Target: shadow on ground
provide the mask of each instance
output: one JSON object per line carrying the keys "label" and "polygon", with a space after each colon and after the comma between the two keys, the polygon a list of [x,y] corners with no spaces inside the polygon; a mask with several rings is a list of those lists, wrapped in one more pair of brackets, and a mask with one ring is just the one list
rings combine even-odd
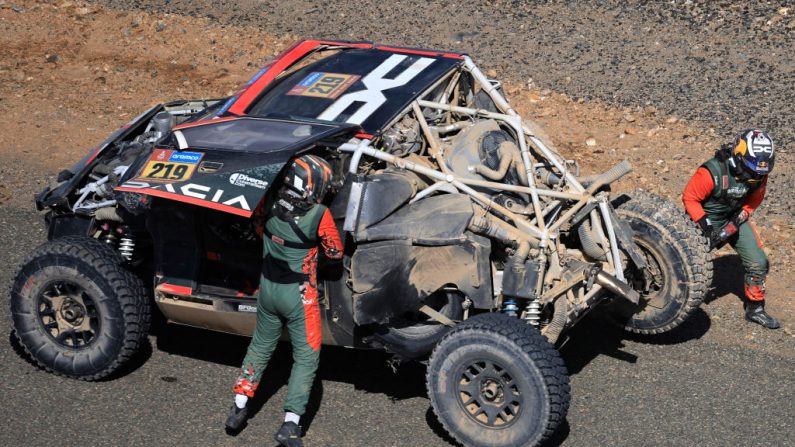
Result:
{"label": "shadow on ground", "polygon": [[735,298],[742,301],[744,296],[744,270],[738,255],[733,254],[716,257],[713,261],[714,264],[713,283],[704,300],[705,304],[709,304],[718,299],[728,295],[734,295]]}

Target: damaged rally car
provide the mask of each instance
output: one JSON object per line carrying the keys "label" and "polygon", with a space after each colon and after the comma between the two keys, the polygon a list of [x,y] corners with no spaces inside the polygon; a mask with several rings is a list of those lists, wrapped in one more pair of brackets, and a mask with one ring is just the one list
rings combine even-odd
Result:
{"label": "damaged rally car", "polygon": [[357,43],[310,40],[296,43],[266,66],[233,96],[215,100],[184,100],[155,106],[122,127],[36,197],[37,207],[45,212],[50,237],[22,263],[11,288],[11,311],[18,341],[41,367],[56,374],[87,380],[102,379],[117,370],[146,340],[151,313],[157,308],[170,322],[242,335],[253,333],[262,245],[254,230],[252,215],[258,206],[268,209],[281,183],[281,171],[294,157],[309,153],[326,159],[334,169],[334,185],[325,199],[346,241],[343,263],[321,265],[321,309],[325,345],[386,349],[405,359],[427,360],[427,386],[431,404],[443,426],[462,444],[477,446],[535,445],[546,440],[566,417],[570,390],[567,371],[556,349],[568,329],[599,305],[629,332],[655,335],[679,326],[701,302],[712,275],[706,244],[694,224],[673,204],[641,190],[611,198],[609,185],[631,171],[626,161],[599,175],[582,176],[577,163],[562,157],[534,124],[519,117],[501,93],[501,83],[487,78],[465,54]]}

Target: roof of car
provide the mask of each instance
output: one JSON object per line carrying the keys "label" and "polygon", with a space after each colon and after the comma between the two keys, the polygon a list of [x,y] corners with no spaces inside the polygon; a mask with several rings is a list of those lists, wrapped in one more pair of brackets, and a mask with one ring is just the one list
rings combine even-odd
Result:
{"label": "roof of car", "polygon": [[[294,119],[315,119],[360,125],[364,133],[377,134],[418,96],[454,67],[461,64],[463,56],[458,54],[406,48],[379,46],[367,43],[341,43],[313,41],[303,41],[278,57],[267,67],[258,73],[229,103],[222,113],[263,117],[280,117]],[[289,73],[283,74],[306,56],[323,47],[341,50]]]}

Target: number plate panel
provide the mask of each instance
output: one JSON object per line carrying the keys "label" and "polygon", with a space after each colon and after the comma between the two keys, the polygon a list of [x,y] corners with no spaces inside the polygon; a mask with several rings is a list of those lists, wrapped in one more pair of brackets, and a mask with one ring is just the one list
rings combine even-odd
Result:
{"label": "number plate panel", "polygon": [[185,181],[191,178],[195,171],[196,167],[203,157],[204,153],[159,149],[155,149],[149,158],[138,178],[142,180],[160,182]]}

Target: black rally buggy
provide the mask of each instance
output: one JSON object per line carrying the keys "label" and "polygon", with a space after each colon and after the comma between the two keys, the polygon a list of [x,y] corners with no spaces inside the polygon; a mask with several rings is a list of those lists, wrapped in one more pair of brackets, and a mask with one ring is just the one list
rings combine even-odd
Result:
{"label": "black rally buggy", "polygon": [[321,268],[325,343],[352,347],[382,347],[404,358],[428,359],[427,380],[430,402],[445,428],[463,444],[478,446],[534,445],[548,438],[566,416],[570,396],[566,369],[554,346],[563,333],[597,305],[605,305],[626,330],[647,334],[666,332],[680,324],[700,304],[712,273],[704,241],[691,221],[671,203],[643,191],[611,198],[608,186],[631,170],[626,161],[599,175],[581,177],[577,163],[561,157],[532,123],[522,120],[502,96],[499,82],[486,78],[469,57],[460,54],[344,42],[302,41],[278,56],[232,97],[207,101],[177,101],[151,108],[112,135],[35,198],[39,209],[45,210],[50,238],[24,261],[10,289],[16,337],[37,363],[52,373],[91,381],[109,376],[145,342],[153,304],[171,322],[249,336],[254,328],[261,245],[252,228],[252,215],[258,206],[267,208],[280,184],[280,171],[292,157],[313,152],[333,164],[336,182],[326,200],[346,240],[344,264]]}

